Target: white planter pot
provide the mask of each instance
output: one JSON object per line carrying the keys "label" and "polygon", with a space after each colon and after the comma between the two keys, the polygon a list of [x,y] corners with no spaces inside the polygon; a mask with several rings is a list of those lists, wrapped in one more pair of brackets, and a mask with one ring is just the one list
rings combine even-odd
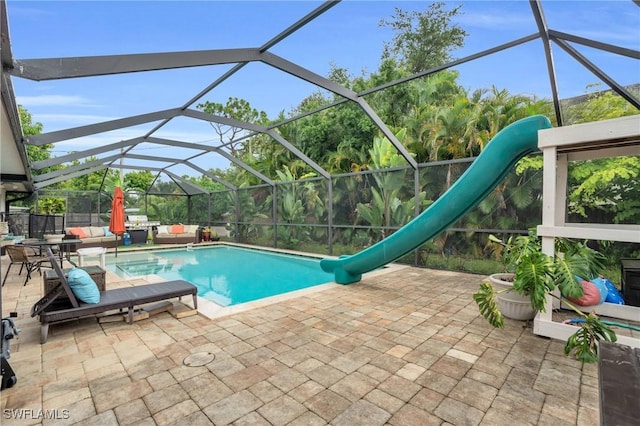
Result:
{"label": "white planter pot", "polygon": [[64,234],[46,234],[42,236],[44,237],[44,239],[49,243],[62,243],[64,236]]}
{"label": "white planter pot", "polygon": [[[523,296],[513,291],[508,291],[496,295],[496,302],[503,316],[511,319],[524,321],[533,319],[537,312],[532,308],[529,296]],[[489,275],[489,280],[493,285],[495,290],[498,291],[513,287],[513,280],[514,274],[505,273]]]}
{"label": "white planter pot", "polygon": [[515,274],[511,273],[497,273],[489,276],[488,279],[494,286],[494,287],[498,286],[497,289],[501,289],[513,287],[513,282]]}

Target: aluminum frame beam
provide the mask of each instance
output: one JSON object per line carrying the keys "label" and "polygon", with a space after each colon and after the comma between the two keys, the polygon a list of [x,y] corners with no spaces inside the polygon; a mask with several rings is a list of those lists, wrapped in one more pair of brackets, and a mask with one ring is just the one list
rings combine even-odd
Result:
{"label": "aluminum frame beam", "polygon": [[391,87],[436,73],[459,65],[515,47],[541,38],[538,32],[506,43],[487,49],[481,51],[452,61],[409,76],[386,83],[359,93],[359,96],[365,96]]}
{"label": "aluminum frame beam", "polygon": [[564,50],[577,61],[612,88],[616,92],[635,107],[635,108],[640,109],[640,102],[630,92],[620,85],[606,73],[590,61],[565,41],[560,39],[553,40]]}
{"label": "aluminum frame beam", "polygon": [[67,175],[76,171],[81,170],[108,163],[120,157],[119,153],[114,155],[110,156],[83,163],[77,164],[61,169],[39,175],[35,175],[33,178],[34,182],[40,182],[60,176]]}
{"label": "aluminum frame beam", "polygon": [[358,96],[355,92],[324,77],[307,69],[270,52],[263,52],[260,56],[262,62],[284,72],[339,95],[353,101],[357,100]]}
{"label": "aluminum frame beam", "polygon": [[223,180],[216,176],[211,174],[206,170],[205,170],[194,164],[189,161],[185,161],[185,164],[204,175],[205,176],[221,184],[227,188],[231,190],[236,190],[237,186]]}
{"label": "aluminum frame beam", "polygon": [[[182,105],[181,110],[185,110],[220,84],[226,80],[238,71],[248,63],[244,62],[236,65],[213,82],[204,89],[202,90],[188,101]],[[150,136],[163,127],[170,121],[170,118],[167,118],[157,125],[150,131],[146,135],[147,137]]]}
{"label": "aluminum frame beam", "polygon": [[[165,174],[175,181],[176,184],[180,186],[183,191],[190,195],[201,193],[199,194],[209,194],[209,191],[197,185],[185,180],[181,177],[172,172],[166,170],[162,170]],[[191,188],[193,192],[189,192],[184,189],[185,188]]]}
{"label": "aluminum frame beam", "polygon": [[273,185],[273,181],[261,173],[257,171],[239,159],[229,154],[217,147],[194,143],[165,139],[162,138],[148,137],[145,142],[163,145],[174,146],[203,151],[191,157],[194,158],[201,156],[209,152],[214,152],[239,166],[248,172],[259,178],[268,184]]}
{"label": "aluminum frame beam", "polygon": [[6,1],[0,1],[0,60],[3,69],[10,67],[13,62],[13,58],[9,34],[9,28],[7,12],[6,7]]}
{"label": "aluminum frame beam", "polygon": [[[187,181],[182,178],[174,173],[165,169],[157,167],[141,166],[129,165],[123,164],[111,168],[116,168],[128,170],[156,171],[160,174],[163,173],[170,177],[176,184],[180,186],[183,191],[188,195],[199,194],[209,194],[209,191],[197,185]],[[184,191],[184,187],[189,187],[194,191],[192,192]]]}
{"label": "aluminum frame beam", "polygon": [[560,39],[572,42],[593,48],[628,57],[635,59],[640,59],[640,51],[600,42],[569,34],[550,29],[548,32],[550,37],[554,40]]}
{"label": "aluminum frame beam", "polygon": [[287,141],[280,135],[273,130],[267,130],[266,133],[296,156],[304,161],[308,165],[311,167],[322,176],[327,179],[330,179],[330,174],[298,149]]}
{"label": "aluminum frame beam", "polygon": [[22,166],[19,170],[15,168],[14,172],[21,172],[18,174],[3,174],[4,178],[0,180],[2,182],[10,181],[23,184],[26,191],[33,191],[32,180],[32,174],[29,165],[29,161],[24,146],[20,143],[22,136],[18,107],[15,97],[13,86],[10,76],[7,72],[11,66],[13,58],[9,34],[9,29],[6,2],[3,0],[0,4],[0,102],[2,102],[9,124],[12,137],[12,141],[3,141],[3,145],[9,143],[14,144]]}
{"label": "aluminum frame beam", "polygon": [[[116,166],[113,166],[104,163],[84,168],[80,170],[55,177],[51,179],[42,180],[34,185],[34,188],[38,190],[54,184],[95,172],[112,168],[131,170],[156,171],[159,174],[163,173],[170,177],[175,181],[181,182],[180,186],[184,190],[184,187],[191,188],[191,192],[185,191],[188,195],[203,193],[209,194],[207,190],[197,185],[183,179],[179,176],[165,168],[160,167],[142,166],[120,164]],[[223,182],[219,182],[225,186],[227,186]],[[219,180],[216,178],[212,177],[213,180]],[[82,164],[78,166],[86,165],[87,163]]]}
{"label": "aluminum frame beam", "polygon": [[242,121],[228,117],[221,116],[207,113],[202,111],[190,109],[186,109],[181,112],[182,116],[188,117],[204,121],[211,122],[244,129],[261,133],[265,132],[266,128],[262,126],[247,122]]}
{"label": "aluminum frame beam", "polygon": [[269,135],[271,137],[321,175],[326,178],[329,178],[329,173],[272,129],[262,126],[236,120],[231,118],[214,115],[194,110],[189,109],[184,111],[184,115],[194,118],[226,125]]}
{"label": "aluminum frame beam", "polygon": [[34,184],[34,189],[39,190],[56,183],[63,182],[70,179],[77,177],[83,176],[87,174],[102,170],[108,169],[108,166],[103,164],[96,167],[80,170],[73,173],[68,174]]}
{"label": "aluminum frame beam", "polygon": [[245,163],[241,160],[222,150],[215,147],[212,151],[223,157],[233,163],[262,180],[264,182],[272,186],[276,184],[274,181],[263,174],[259,172]]}
{"label": "aluminum frame beam", "polygon": [[416,161],[388,127],[384,123],[363,98],[358,99],[358,103],[368,116],[370,117],[383,133],[386,137],[404,158],[411,167],[415,170],[418,168]]}
{"label": "aluminum frame beam", "polygon": [[39,170],[48,167],[74,161],[96,155],[101,153],[123,148],[144,141],[144,138],[139,137],[131,139],[82,151],[73,152],[73,153],[36,162],[31,165],[34,169]]}
{"label": "aluminum frame beam", "polygon": [[7,71],[14,76],[36,81],[42,81],[110,75],[128,73],[226,64],[242,62],[251,62],[259,60],[260,51],[256,48],[242,48],[238,49],[228,49],[197,51],[155,53],[141,54],[112,55],[14,60],[12,68]]}
{"label": "aluminum frame beam", "polygon": [[313,72],[269,52],[262,53],[262,61],[278,69],[315,85],[321,87],[356,103],[362,108],[365,113],[391,142],[394,146],[410,165],[415,169],[418,165],[405,148],[386,125],[364,99],[360,97],[357,93]]}
{"label": "aluminum frame beam", "polygon": [[[145,139],[140,137],[80,152],[71,153],[67,155],[41,161],[33,164],[32,167],[37,170],[55,165],[74,161],[101,153],[136,145],[140,143],[147,143],[170,146],[175,146],[202,151],[192,157],[202,156],[207,152],[214,152],[233,162],[255,176],[272,185],[273,181],[246,164],[216,147],[194,143],[150,137]],[[35,181],[42,181],[46,179],[85,168],[90,164],[106,163],[111,162],[119,158],[123,158],[131,157],[131,154],[115,154],[110,156],[87,163],[72,166],[46,174],[40,175],[34,178]],[[220,183],[228,187],[229,183],[220,179]],[[168,162],[175,163],[175,159],[164,159]],[[207,175],[213,179],[215,178],[211,175]]]}
{"label": "aluminum frame beam", "polygon": [[135,154],[129,153],[125,155],[117,155],[121,158],[144,160],[142,161],[147,161],[164,162],[171,164],[165,167],[170,167],[173,165],[184,164],[186,160],[182,160],[174,158],[158,156],[139,154]]}
{"label": "aluminum frame beam", "polygon": [[172,118],[181,115],[182,110],[178,108],[174,108],[138,115],[97,123],[58,131],[50,132],[32,136],[25,137],[24,143],[39,146],[71,139],[74,139],[95,134],[107,132],[119,129],[138,125],[160,120],[167,118]]}
{"label": "aluminum frame beam", "polygon": [[549,29],[544,16],[540,0],[529,0],[529,2],[543,45],[546,61],[548,74],[556,118],[559,126],[563,125],[562,117],[558,92],[558,88],[556,78],[554,59],[551,49],[551,44],[549,34]]}
{"label": "aluminum frame beam", "polygon": [[162,157],[128,153],[116,156],[120,158],[143,160],[143,161],[166,162],[171,164],[157,169],[163,172],[167,172],[170,167],[181,164],[185,165],[221,184],[230,189],[236,189],[235,186],[213,175],[196,165],[186,160],[177,160],[174,158]]}
{"label": "aluminum frame beam", "polygon": [[[64,140],[77,138],[160,120],[166,121],[178,116],[183,116],[208,121],[240,128],[256,132],[269,134],[273,137],[273,133],[264,127],[226,117],[218,116],[191,109],[175,108],[110,121],[27,137],[25,143],[39,146]],[[412,167],[416,167],[415,161],[368,104],[354,92],[291,62],[270,53],[265,52],[259,54],[263,61],[270,65],[311,83],[344,97],[357,103],[380,129]],[[293,145],[289,143],[284,144],[284,138],[274,138],[311,167],[323,176],[328,177],[328,173],[316,163],[297,149],[292,150]]]}

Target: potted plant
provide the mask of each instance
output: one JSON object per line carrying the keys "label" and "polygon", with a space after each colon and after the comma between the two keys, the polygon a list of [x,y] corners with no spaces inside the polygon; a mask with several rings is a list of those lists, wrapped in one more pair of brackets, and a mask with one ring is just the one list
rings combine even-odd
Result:
{"label": "potted plant", "polygon": [[[595,277],[602,268],[604,256],[599,252],[588,247],[586,243],[562,238],[555,239],[555,255],[551,256],[542,252],[541,239],[536,235],[534,230],[530,230],[528,234],[509,238],[506,243],[493,236],[489,238],[503,247],[502,258],[507,274],[495,274],[489,282],[481,282],[479,290],[473,297],[479,308],[481,314],[493,327],[504,327],[503,312],[500,311],[498,301],[502,294],[515,293],[528,301],[534,313],[545,311],[546,295],[554,297],[576,312],[584,321],[576,332],[568,340],[564,349],[565,354],[575,353],[576,358],[586,362],[595,362],[597,358],[597,340],[616,341],[616,333],[600,321],[595,313],[586,314],[574,304],[564,298],[577,298],[583,296],[583,290],[576,277]],[[557,288],[562,296],[553,293]],[[495,289],[491,282],[498,284]]]}
{"label": "potted plant", "polygon": [[210,227],[204,227],[202,231],[202,240],[207,242],[212,241],[217,241],[220,239],[219,238],[218,234],[214,231],[212,231]]}

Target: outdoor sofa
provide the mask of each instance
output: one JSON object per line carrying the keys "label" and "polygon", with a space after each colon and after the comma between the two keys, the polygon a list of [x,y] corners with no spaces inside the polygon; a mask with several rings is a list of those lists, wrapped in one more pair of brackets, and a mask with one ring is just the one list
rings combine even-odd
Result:
{"label": "outdoor sofa", "polygon": [[156,230],[153,233],[153,240],[154,244],[181,244],[198,243],[200,239],[199,225],[183,225],[179,224],[177,225],[164,225],[158,226]]}
{"label": "outdoor sofa", "polygon": [[74,239],[78,239],[83,242],[80,244],[70,244],[70,252],[75,252],[79,248],[90,248],[94,247],[113,248],[117,245],[122,245],[122,237],[118,237],[110,232],[108,226],[87,226],[83,227],[71,227],[65,228],[65,240]]}

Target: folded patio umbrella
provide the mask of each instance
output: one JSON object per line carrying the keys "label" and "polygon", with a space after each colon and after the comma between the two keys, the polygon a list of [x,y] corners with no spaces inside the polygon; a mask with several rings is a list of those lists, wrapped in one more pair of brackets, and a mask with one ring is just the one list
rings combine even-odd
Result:
{"label": "folded patio umbrella", "polygon": [[115,254],[117,258],[117,250],[118,244],[117,240],[119,235],[123,235],[125,231],[125,221],[124,198],[124,194],[121,188],[119,186],[114,189],[114,196],[112,202],[111,215],[110,219],[109,228],[110,232],[116,235],[116,243]]}

